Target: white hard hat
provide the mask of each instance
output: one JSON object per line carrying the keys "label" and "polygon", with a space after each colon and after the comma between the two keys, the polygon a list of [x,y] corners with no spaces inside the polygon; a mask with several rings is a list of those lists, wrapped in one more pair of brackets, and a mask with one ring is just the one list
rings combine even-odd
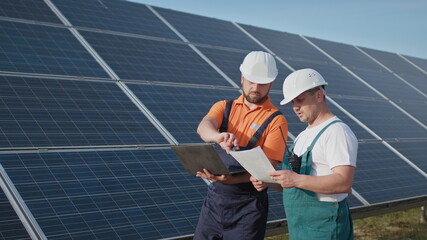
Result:
{"label": "white hard hat", "polygon": [[266,84],[274,81],[278,73],[275,60],[271,54],[261,51],[251,51],[245,58],[240,66],[240,70],[243,76],[248,80],[254,83],[261,84]]}
{"label": "white hard hat", "polygon": [[306,68],[308,69],[303,69],[295,71],[287,76],[283,84],[283,91],[284,99],[279,104],[284,105],[291,101],[302,93],[310,89],[320,86],[325,86],[328,84],[320,74],[316,71],[312,69]]}

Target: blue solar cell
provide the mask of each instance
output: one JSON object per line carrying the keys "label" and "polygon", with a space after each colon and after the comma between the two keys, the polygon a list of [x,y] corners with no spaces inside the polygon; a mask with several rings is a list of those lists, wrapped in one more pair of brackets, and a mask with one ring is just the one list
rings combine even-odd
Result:
{"label": "blue solar cell", "polygon": [[171,10],[162,8],[154,7],[154,9],[185,37],[192,43],[198,43],[210,45],[226,47],[239,49],[243,49],[251,51],[256,50],[262,50],[261,46],[260,46],[239,29],[230,22],[222,20],[195,15]]}
{"label": "blue solar cell", "polygon": [[122,79],[153,81],[201,84],[229,86],[231,85],[187,45],[183,44],[161,41],[148,40],[140,38],[136,38],[90,32],[82,32],[82,34],[100,55],[116,73]]}
{"label": "blue solar cell", "polygon": [[[157,239],[193,233],[203,199],[206,193],[207,186],[201,179],[187,174],[175,156],[171,149],[153,149],[149,150],[140,150],[46,153],[3,154],[1,162],[21,196],[48,239],[57,239],[86,237],[91,238],[97,237],[126,239],[130,238]],[[27,161],[22,159],[33,159],[31,166],[26,166]],[[87,176],[81,172],[94,172]],[[56,164],[49,164],[52,160]]]}
{"label": "blue solar cell", "polygon": [[92,0],[81,1],[75,0],[53,0],[53,2],[66,18],[70,21],[73,26],[80,26],[107,30],[145,35],[178,40],[179,39],[175,33],[171,30],[156,16],[144,5],[125,1],[103,0],[104,1]]}
{"label": "blue solar cell", "polygon": [[383,72],[369,70],[365,69],[354,69],[353,72],[367,82],[377,90],[387,97],[393,101],[400,101],[404,100],[417,101],[421,102],[426,100],[426,97],[422,95],[407,84],[390,73],[382,71]]}
{"label": "blue solar cell", "polygon": [[[361,52],[352,46],[333,42],[311,38],[309,39],[341,63],[349,68],[357,75],[390,99],[399,99],[425,101],[425,97],[403,81],[395,76]],[[411,83],[415,80],[415,86],[419,86],[425,89],[426,89],[425,80],[427,80],[427,76],[424,76],[424,79],[418,76],[405,74],[405,78]],[[402,59],[398,57],[400,63]]]}
{"label": "blue solar cell", "polygon": [[427,75],[426,75],[423,77],[414,76],[410,75],[406,75],[408,76],[404,76],[404,79],[408,82],[418,90],[422,92],[425,95],[427,95],[427,83],[426,85],[427,79]]}
{"label": "blue solar cell", "polygon": [[389,144],[401,153],[419,168],[425,172],[427,172],[427,162],[425,159],[427,155],[427,142],[424,138],[424,140],[412,141],[401,141],[397,142],[393,141],[388,142]]}
{"label": "blue solar cell", "polygon": [[1,91],[0,100],[0,147],[61,146],[76,146],[115,145],[168,143],[165,139],[114,82],[79,81],[12,77],[0,76],[0,87]]}
{"label": "blue solar cell", "polygon": [[357,198],[353,195],[351,194],[349,194],[347,198],[349,205],[350,208],[358,207],[363,206],[363,203]]}
{"label": "blue solar cell", "polygon": [[396,101],[395,103],[400,107],[410,114],[419,121],[423,124],[427,126],[427,111],[420,110],[423,109],[427,109],[427,101],[422,102],[420,101],[410,101],[402,100],[400,101]]}
{"label": "blue solar cell", "polygon": [[30,20],[49,22],[57,23],[61,24],[61,22],[56,16],[53,12],[44,1],[34,0],[2,0],[0,3],[0,16]]}
{"label": "blue solar cell", "polygon": [[409,63],[395,53],[385,52],[383,51],[366,48],[361,48],[361,49],[380,62],[392,71],[402,76],[403,77],[407,75],[412,75],[416,76],[425,77],[425,74],[424,74]]}
{"label": "blue solar cell", "polygon": [[[329,101],[328,100],[327,104],[332,113],[339,117],[339,118],[349,126],[359,140],[363,140],[362,139],[366,140],[371,139],[375,139],[375,137],[357,123],[349,116],[343,112],[337,107]],[[334,100],[334,98],[331,99]]]}
{"label": "blue solar cell", "polygon": [[390,138],[427,138],[427,130],[421,126],[388,102],[387,101],[370,99],[349,99],[334,97],[335,101],[383,139]]}
{"label": "blue solar cell", "polygon": [[0,188],[0,239],[5,240],[14,240],[18,239],[27,240],[31,239],[27,232],[22,223],[15,212],[3,191]]}
{"label": "blue solar cell", "polygon": [[323,50],[329,54],[338,61],[347,67],[352,70],[355,69],[367,69],[375,71],[385,71],[385,69],[356,48],[354,46],[346,44],[329,41],[313,38],[307,38],[312,42]]}
{"label": "blue solar cell", "polygon": [[196,131],[199,123],[203,117],[207,114],[213,103],[222,100],[236,99],[241,94],[235,89],[221,89],[183,86],[167,86],[130,83],[125,83],[149,110],[153,113],[162,124],[175,138],[180,143],[201,143],[202,141]]}
{"label": "blue solar cell", "polygon": [[37,73],[61,75],[82,76],[92,77],[109,78],[107,74],[71,33],[68,29],[21,23],[4,21],[0,21],[0,53],[0,70],[5,71],[31,73]]}
{"label": "blue solar cell", "polygon": [[427,59],[423,59],[415,57],[407,56],[403,56],[406,58],[412,63],[416,65],[418,67],[425,71],[427,71]]}
{"label": "blue solar cell", "polygon": [[302,61],[307,63],[305,64],[309,64],[317,62],[319,64],[333,64],[333,62],[325,56],[319,51],[314,49],[311,45],[298,35],[294,34],[267,29],[246,25],[241,24],[242,27],[257,39],[285,61],[291,60],[296,61]]}
{"label": "blue solar cell", "polygon": [[400,200],[415,197],[427,195],[427,182],[424,176],[422,175],[392,152],[381,143],[360,143],[359,146],[356,172],[353,186],[356,191],[360,194],[371,204]]}

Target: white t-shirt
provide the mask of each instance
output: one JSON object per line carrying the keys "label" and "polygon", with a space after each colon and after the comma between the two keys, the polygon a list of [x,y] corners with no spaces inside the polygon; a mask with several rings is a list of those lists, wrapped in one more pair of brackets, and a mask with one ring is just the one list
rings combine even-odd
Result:
{"label": "white t-shirt", "polygon": [[[333,173],[331,169],[337,166],[347,165],[356,166],[358,143],[356,136],[346,124],[342,122],[338,122],[331,125],[324,131],[315,144],[312,151],[312,176],[321,176],[328,175]],[[331,122],[340,119],[335,116],[320,124],[312,128],[308,128],[299,134],[295,140],[296,144],[294,148],[294,153],[299,156],[306,152],[307,149],[320,131]],[[347,197],[348,193],[336,194],[323,194],[317,193],[317,198],[321,201],[334,202],[338,202]]]}

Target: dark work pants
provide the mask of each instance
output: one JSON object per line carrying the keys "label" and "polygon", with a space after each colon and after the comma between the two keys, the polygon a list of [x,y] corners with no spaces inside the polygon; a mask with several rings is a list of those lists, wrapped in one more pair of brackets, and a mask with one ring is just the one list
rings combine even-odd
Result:
{"label": "dark work pants", "polygon": [[[211,240],[215,239],[234,240],[263,240],[265,235],[267,217],[268,213],[268,198],[267,191],[258,192],[253,188],[251,183],[244,184],[244,189],[237,187],[237,192],[233,185],[224,186],[224,184],[218,183],[213,183],[209,188],[207,196],[203,204],[198,224],[195,231],[194,240]],[[247,191],[248,186],[254,190]]]}

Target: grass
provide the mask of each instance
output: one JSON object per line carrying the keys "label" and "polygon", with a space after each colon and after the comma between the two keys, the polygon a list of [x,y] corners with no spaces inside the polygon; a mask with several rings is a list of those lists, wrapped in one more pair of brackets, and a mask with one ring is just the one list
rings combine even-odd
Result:
{"label": "grass", "polygon": [[[420,208],[408,209],[410,210],[396,212],[377,216],[354,220],[354,227],[355,239],[360,240],[427,240],[427,222],[421,223],[420,220]],[[265,238],[265,240],[285,240],[289,239],[287,234]]]}

